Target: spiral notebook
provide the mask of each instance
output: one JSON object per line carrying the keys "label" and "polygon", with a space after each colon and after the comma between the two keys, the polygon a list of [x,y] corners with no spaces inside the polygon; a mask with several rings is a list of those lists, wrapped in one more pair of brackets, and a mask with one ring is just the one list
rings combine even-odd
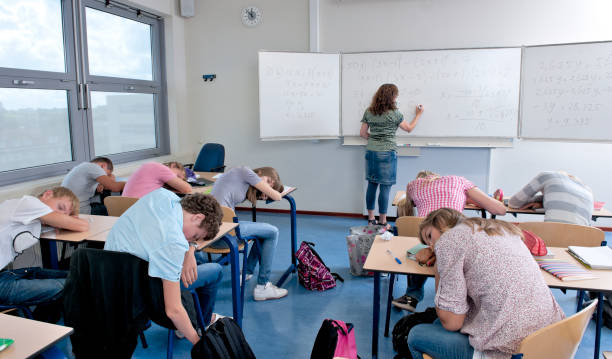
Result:
{"label": "spiral notebook", "polygon": [[561,260],[557,259],[536,259],[536,261],[540,267],[542,269],[548,272],[563,281],[583,280],[590,279],[594,279],[599,278],[591,272],[575,264]]}

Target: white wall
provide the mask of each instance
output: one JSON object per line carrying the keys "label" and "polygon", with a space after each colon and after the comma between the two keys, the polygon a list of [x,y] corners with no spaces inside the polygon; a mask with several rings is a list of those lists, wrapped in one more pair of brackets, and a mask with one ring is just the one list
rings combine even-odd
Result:
{"label": "white wall", "polygon": [[[188,115],[197,125],[192,129],[200,142],[220,142],[226,146],[228,165],[272,165],[278,168],[284,182],[300,187],[295,196],[299,209],[324,211],[361,213],[364,207],[363,192],[364,180],[363,147],[342,147],[339,141],[324,141],[317,143],[305,141],[263,142],[258,139],[257,51],[261,49],[277,51],[309,51],[308,0],[281,1],[261,0],[256,3],[263,12],[263,22],[257,28],[247,28],[240,23],[240,9],[253,3],[245,0],[224,1],[202,0],[196,3],[196,16],[185,21],[187,68]],[[590,0],[578,2],[571,0],[508,1],[502,0],[320,0],[320,51],[325,52],[349,52],[416,49],[530,45],[612,39],[612,24],[608,20],[612,4],[606,0]],[[399,163],[399,188],[420,169],[429,168],[445,173],[460,174],[472,179],[480,186],[486,187],[489,176],[489,149],[454,149],[434,148],[423,150],[419,158],[402,157]],[[561,155],[575,158],[580,155],[572,150],[582,145],[571,144]],[[201,74],[216,73],[218,78],[213,83],[201,81]]]}

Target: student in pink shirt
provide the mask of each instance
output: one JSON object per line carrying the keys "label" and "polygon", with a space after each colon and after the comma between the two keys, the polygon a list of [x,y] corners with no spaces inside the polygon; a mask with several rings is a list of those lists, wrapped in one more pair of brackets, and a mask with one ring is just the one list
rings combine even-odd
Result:
{"label": "student in pink shirt", "polygon": [[186,176],[184,166],[177,162],[170,162],[163,164],[155,162],[151,162],[142,165],[136,172],[131,175],[124,188],[122,196],[139,198],[151,192],[164,186],[178,193],[188,194],[192,192],[191,185],[185,181]]}
{"label": "student in pink shirt", "polygon": [[[489,196],[464,177],[458,176],[442,176],[429,171],[422,171],[417,174],[417,178],[407,185],[405,204],[403,205],[404,213],[412,216],[414,206],[416,206],[419,217],[425,217],[431,212],[441,208],[450,208],[461,212],[467,203],[475,204],[495,215],[505,215],[506,209],[503,203]],[[417,303],[424,298],[424,291],[423,287],[426,280],[425,276],[409,275],[407,279],[407,286],[406,293],[402,296],[393,300],[392,304],[396,307],[410,311],[415,311]],[[432,250],[426,248],[417,253],[417,259],[425,264],[436,259]],[[398,208],[402,206],[400,201]]]}

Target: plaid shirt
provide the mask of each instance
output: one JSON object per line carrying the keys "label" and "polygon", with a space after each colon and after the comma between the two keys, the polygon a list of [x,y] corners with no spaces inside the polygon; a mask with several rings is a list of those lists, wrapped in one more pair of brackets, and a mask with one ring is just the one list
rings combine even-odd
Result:
{"label": "plaid shirt", "polygon": [[458,176],[453,176],[433,177],[431,176],[426,178],[419,178],[410,182],[407,187],[407,193],[414,203],[420,217],[425,217],[432,211],[442,208],[450,208],[462,212],[466,203],[468,190],[476,186],[465,178]]}

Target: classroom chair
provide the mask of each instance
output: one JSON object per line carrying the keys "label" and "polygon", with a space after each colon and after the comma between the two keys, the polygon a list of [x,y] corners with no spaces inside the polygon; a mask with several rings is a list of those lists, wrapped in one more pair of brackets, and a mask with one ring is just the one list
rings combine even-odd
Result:
{"label": "classroom chair", "polygon": [[[412,237],[418,237],[419,226],[425,217],[403,216],[396,219],[395,224],[397,231],[397,236]],[[395,273],[390,273],[389,285],[387,303],[387,308],[385,322],[385,327],[384,336],[388,337],[389,332],[389,328],[391,308],[391,304],[393,297],[393,290],[395,279]]]}
{"label": "classroom chair", "polygon": [[198,172],[224,172],[225,167],[224,163],[225,155],[225,150],[223,144],[211,143],[206,143],[201,149],[193,167],[193,171]]}
{"label": "classroom chair", "polygon": [[[530,231],[540,237],[548,247],[567,247],[571,245],[591,247],[590,246],[606,246],[605,233],[601,230],[594,227],[555,222],[522,222],[517,224],[519,228]],[[584,298],[584,290],[578,291],[577,312],[581,309]]]}
{"label": "classroom chair", "polygon": [[[576,352],[590,320],[597,306],[598,300],[594,300],[591,304],[580,311],[569,317],[540,329],[529,335],[522,340],[517,353],[512,355],[512,359],[533,359],[546,358],[569,359],[573,358]],[[437,359],[426,354],[422,354],[424,359]]]}
{"label": "classroom chair", "polygon": [[8,305],[0,304],[0,313],[6,313],[10,312],[14,310],[21,312],[22,316],[29,319],[33,319],[33,315],[31,311],[27,306],[17,305]]}
{"label": "classroom chair", "polygon": [[118,217],[120,216],[139,199],[133,197],[113,196],[109,196],[104,199],[104,204],[108,211],[108,215]]}
{"label": "classroom chair", "polygon": [[[248,253],[249,242],[254,242],[254,247],[252,250],[260,251],[259,244],[255,237],[243,238],[240,233],[240,228],[239,226],[227,234],[237,238],[239,253],[243,253],[243,260],[241,278],[241,303],[244,303],[246,268],[246,264]],[[202,251],[208,254],[210,260],[212,260],[210,254],[220,254],[221,256],[217,261],[218,263],[223,264],[227,263],[228,259],[229,249],[224,241],[218,241],[212,245],[202,249]],[[223,213],[223,217],[222,221],[225,222],[239,223],[238,218],[233,209],[225,206],[221,206]]]}
{"label": "classroom chair", "polygon": [[580,311],[569,317],[540,329],[523,339],[517,353],[512,356],[512,359],[549,358],[569,359],[574,357],[589,322],[598,304],[598,300],[594,300],[592,303]]}

